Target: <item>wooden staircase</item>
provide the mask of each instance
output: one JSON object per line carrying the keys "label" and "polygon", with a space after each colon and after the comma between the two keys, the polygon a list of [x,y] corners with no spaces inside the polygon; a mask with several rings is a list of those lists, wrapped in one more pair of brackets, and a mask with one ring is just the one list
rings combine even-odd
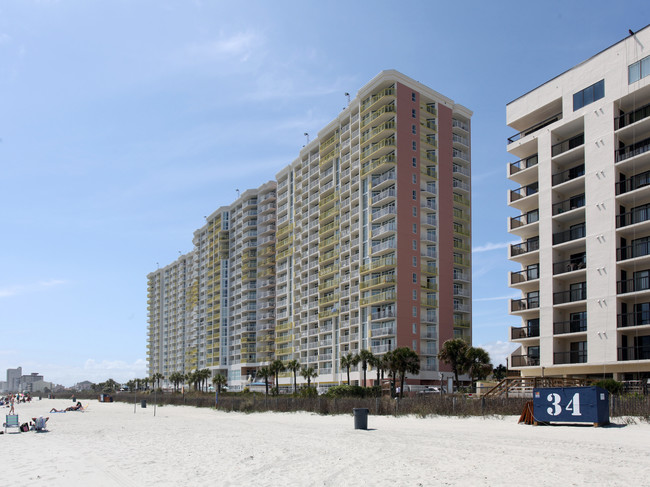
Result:
{"label": "wooden staircase", "polygon": [[533,388],[550,388],[573,387],[581,387],[591,385],[591,380],[587,379],[552,377],[509,377],[501,381],[494,387],[482,396],[485,397],[502,397],[533,398]]}

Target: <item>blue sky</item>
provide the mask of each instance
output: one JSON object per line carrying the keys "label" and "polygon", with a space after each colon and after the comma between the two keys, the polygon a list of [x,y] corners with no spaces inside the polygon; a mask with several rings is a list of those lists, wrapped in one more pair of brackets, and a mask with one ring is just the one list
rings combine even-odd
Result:
{"label": "blue sky", "polygon": [[518,321],[507,314],[507,298],[517,295],[507,287],[507,243],[513,241],[506,231],[506,217],[517,213],[506,206],[506,163],[515,160],[506,153],[506,138],[515,132],[505,126],[505,104],[627,36],[650,22],[650,5],[647,1],[612,2],[442,2],[434,1],[312,2],[90,1],[4,0],[0,5],[0,268],[0,379],[6,368],[23,366],[23,373],[40,372],[49,380],[69,386],[80,380],[125,380],[146,375],[146,274],[191,249],[192,232],[203,224],[203,216],[236,199],[236,190],[260,186],[296,157],[307,132],[315,134],[346,105],[345,91],[352,94],[383,69],[396,69],[475,111],[472,119],[474,287],[474,344],[488,348],[497,364],[509,349],[507,329]]}

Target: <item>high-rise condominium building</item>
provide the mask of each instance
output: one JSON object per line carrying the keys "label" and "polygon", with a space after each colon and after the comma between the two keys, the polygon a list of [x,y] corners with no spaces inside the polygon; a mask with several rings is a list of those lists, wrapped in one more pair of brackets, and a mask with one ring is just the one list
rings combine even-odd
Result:
{"label": "high-rise condominium building", "polygon": [[650,28],[646,27],[508,104],[507,124],[519,133],[508,139],[508,151],[519,160],[508,165],[508,178],[520,187],[509,192],[508,203],[521,214],[509,219],[509,231],[521,241],[511,246],[509,258],[520,267],[509,275],[510,287],[521,291],[521,298],[510,300],[510,313],[521,318],[521,326],[511,328],[511,340],[522,346],[510,356],[510,366],[526,376],[537,375],[612,377],[619,379],[638,379],[648,377],[650,372],[650,185]]}
{"label": "high-rise condominium building", "polygon": [[[384,71],[364,86],[343,111],[301,150],[297,158],[278,173],[275,180],[241,194],[237,200],[206,218],[206,225],[194,233],[194,251],[172,264],[149,275],[149,373],[208,369],[227,375],[230,387],[242,388],[254,378],[257,370],[277,358],[315,368],[320,384],[335,384],[347,380],[347,370],[340,367],[341,356],[365,349],[379,355],[399,347],[410,347],[421,356],[420,382],[439,381],[438,347],[445,341],[458,336],[471,341],[471,290],[470,125],[471,111],[396,71]],[[360,381],[361,373],[355,366],[351,380]],[[368,372],[369,381],[376,381],[376,372]]]}

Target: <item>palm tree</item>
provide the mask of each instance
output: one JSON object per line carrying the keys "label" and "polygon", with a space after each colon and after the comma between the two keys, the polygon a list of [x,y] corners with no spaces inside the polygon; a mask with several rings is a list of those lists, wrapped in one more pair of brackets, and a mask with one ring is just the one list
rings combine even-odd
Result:
{"label": "palm tree", "polygon": [[294,385],[294,395],[297,391],[297,373],[300,369],[301,366],[298,360],[294,359],[289,361],[286,365],[286,369],[292,372],[293,373]]}
{"label": "palm tree", "polygon": [[503,364],[499,364],[498,366],[493,369],[493,375],[495,380],[500,381],[504,379],[507,375],[507,369]]}
{"label": "palm tree", "polygon": [[201,369],[199,372],[201,384],[201,390],[205,392],[207,389],[208,380],[209,380],[211,376],[211,372],[210,369],[204,368],[206,369]]}
{"label": "palm tree", "polygon": [[358,356],[361,363],[362,368],[363,372],[363,384],[366,388],[366,376],[368,364],[374,359],[374,355],[368,350],[364,349],[360,351]]}
{"label": "palm tree", "polygon": [[268,367],[261,367],[257,372],[257,377],[264,378],[266,391],[265,392],[266,396],[268,396],[268,378],[273,375],[272,374]]}
{"label": "palm tree", "polygon": [[179,384],[185,380],[185,376],[181,373],[179,372],[175,372],[171,374],[170,373],[169,379],[174,385],[174,391],[177,392]]}
{"label": "palm tree", "polygon": [[420,371],[420,360],[418,354],[408,347],[401,347],[394,350],[393,354],[397,370],[400,376],[400,398],[403,397],[405,377],[407,373],[414,374],[418,374]]}
{"label": "palm tree", "polygon": [[282,361],[276,358],[269,366],[269,370],[274,377],[275,375],[275,389],[279,395],[279,373],[285,370],[285,367]]}
{"label": "palm tree", "polygon": [[340,362],[340,367],[347,369],[347,385],[350,385],[350,367],[355,366],[359,363],[359,356],[350,352],[349,353],[341,357]]}
{"label": "palm tree", "polygon": [[383,354],[384,368],[389,372],[389,376],[391,379],[391,395],[396,389],[396,381],[398,369],[398,364],[395,356],[394,351],[389,351]]}
{"label": "palm tree", "polygon": [[487,378],[492,371],[492,366],[489,355],[483,348],[477,347],[470,347],[467,353],[468,368],[467,369],[471,377],[472,387],[474,387],[474,379],[479,380],[483,380]]}
{"label": "palm tree", "polygon": [[468,366],[467,355],[469,347],[468,343],[464,340],[460,338],[446,340],[438,354],[438,359],[450,365],[455,377],[456,388],[458,385],[458,376],[466,371]]}
{"label": "palm tree", "polygon": [[315,378],[319,375],[318,374],[314,368],[310,366],[308,367],[303,367],[301,371],[301,376],[307,380],[308,389],[310,386],[311,388],[311,378]]}
{"label": "palm tree", "polygon": [[152,385],[156,383],[158,384],[158,387],[156,388],[160,389],[160,381],[164,379],[163,373],[157,372],[152,375],[153,383]]}
{"label": "palm tree", "polygon": [[212,383],[217,386],[218,393],[221,393],[221,389],[223,385],[225,385],[227,381],[226,377],[221,374],[217,374],[212,380]]}
{"label": "palm tree", "polygon": [[374,368],[376,369],[376,384],[374,385],[379,385],[381,384],[380,379],[380,375],[382,371],[383,373],[383,356],[376,355],[372,355],[374,356],[369,360],[369,365]]}

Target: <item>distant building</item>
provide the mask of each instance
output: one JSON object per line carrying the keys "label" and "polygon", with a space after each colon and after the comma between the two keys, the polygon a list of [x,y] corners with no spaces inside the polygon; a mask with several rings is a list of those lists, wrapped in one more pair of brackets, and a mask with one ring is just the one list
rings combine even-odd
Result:
{"label": "distant building", "polygon": [[92,382],[88,381],[78,382],[73,388],[78,391],[80,391],[91,390],[93,385],[94,385]]}
{"label": "distant building", "polygon": [[7,369],[7,384],[6,388],[8,392],[14,392],[18,390],[20,378],[22,375],[22,367],[19,367],[15,369]]}
{"label": "distant building", "polygon": [[520,268],[509,275],[509,284],[522,295],[510,301],[510,313],[521,320],[520,325],[511,329],[510,340],[520,346],[510,357],[510,368],[520,371],[523,376],[552,376],[612,377],[619,380],[646,380],[650,374],[650,31],[649,25],[506,105],[507,125],[519,133],[508,139],[507,149],[518,161],[508,164],[508,177],[518,188],[509,191],[508,204],[520,214],[509,219],[509,232],[520,240],[509,248],[509,259]]}

